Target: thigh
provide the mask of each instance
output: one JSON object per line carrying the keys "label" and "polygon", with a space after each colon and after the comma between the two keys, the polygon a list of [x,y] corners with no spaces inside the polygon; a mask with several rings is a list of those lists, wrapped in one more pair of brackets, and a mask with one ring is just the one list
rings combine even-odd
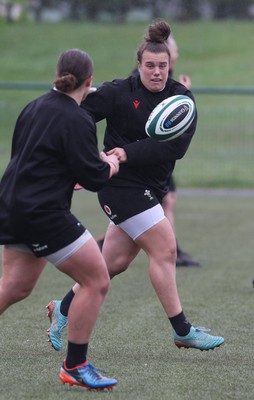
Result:
{"label": "thigh", "polygon": [[21,251],[14,248],[3,246],[2,265],[2,277],[5,282],[11,284],[19,289],[30,288],[30,289],[34,287],[46,264],[46,260],[43,258],[38,258],[32,254],[28,252]]}
{"label": "thigh", "polygon": [[82,286],[87,285],[96,284],[97,281],[99,285],[102,280],[108,279],[109,277],[106,264],[104,259],[94,238],[92,237],[87,241],[76,251],[69,257],[64,261],[56,266],[60,271],[66,274]]}
{"label": "thigh", "polygon": [[175,257],[176,251],[176,242],[174,232],[172,227],[168,219],[164,217],[164,219],[159,222],[141,235],[136,239],[136,242],[149,256],[161,261],[162,259]]}
{"label": "thigh", "polygon": [[84,233],[71,243],[57,251],[45,257],[47,260],[49,262],[56,266],[57,266],[62,263],[78,251],[92,236],[88,230],[86,229]]}
{"label": "thigh", "polygon": [[109,273],[111,277],[127,269],[129,265],[137,255],[140,250],[140,246],[134,241],[119,227],[111,223],[110,223],[107,230],[104,241],[102,252],[104,258],[106,262]]}

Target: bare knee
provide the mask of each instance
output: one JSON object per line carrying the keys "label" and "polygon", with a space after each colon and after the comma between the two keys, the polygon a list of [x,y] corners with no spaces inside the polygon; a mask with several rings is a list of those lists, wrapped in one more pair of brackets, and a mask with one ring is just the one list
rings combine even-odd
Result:
{"label": "bare knee", "polygon": [[100,294],[104,297],[105,297],[109,290],[110,284],[110,277],[108,273],[104,278],[100,284],[99,289]]}
{"label": "bare knee", "polygon": [[173,243],[169,243],[158,251],[153,252],[149,254],[148,254],[151,261],[154,261],[156,264],[161,265],[169,265],[175,266],[176,262],[177,255],[176,242],[171,242]]}
{"label": "bare knee", "polygon": [[115,259],[108,260],[106,261],[110,278],[111,279],[115,276],[127,270],[128,266],[129,266],[133,259],[133,257],[126,254],[119,254],[119,255],[114,258]]}
{"label": "bare knee", "polygon": [[12,302],[18,302],[23,300],[28,297],[29,297],[30,293],[31,295],[32,289],[30,290],[23,290],[18,293],[15,294],[15,296],[13,296],[14,301]]}
{"label": "bare knee", "polygon": [[31,293],[33,289],[33,287],[29,286],[23,286],[18,284],[20,283],[12,281],[7,281],[3,279],[1,279],[1,283],[0,284],[1,288],[1,292],[4,293],[5,298],[8,301],[9,305],[16,303],[23,300],[28,297]]}
{"label": "bare knee", "polygon": [[175,241],[172,244],[171,242],[167,249],[167,252],[166,257],[168,257],[170,263],[174,263],[175,264],[177,256],[177,249]]}
{"label": "bare knee", "polygon": [[84,289],[89,291],[97,296],[105,297],[108,291],[109,291],[110,283],[110,277],[105,265],[105,267],[102,273],[102,270],[98,273],[89,277],[84,276],[84,277],[78,280],[79,282],[79,286]]}

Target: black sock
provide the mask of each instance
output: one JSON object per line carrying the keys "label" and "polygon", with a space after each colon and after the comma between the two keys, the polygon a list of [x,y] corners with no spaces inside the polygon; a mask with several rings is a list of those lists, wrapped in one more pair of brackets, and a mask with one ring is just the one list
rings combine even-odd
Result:
{"label": "black sock", "polygon": [[62,300],[61,302],[60,309],[61,314],[67,317],[68,315],[68,311],[72,300],[75,295],[74,291],[71,289]]}
{"label": "black sock", "polygon": [[169,318],[171,324],[175,332],[180,336],[186,336],[190,331],[191,326],[192,326],[185,316],[183,312],[183,310],[181,313],[173,317]]}
{"label": "black sock", "polygon": [[66,367],[69,369],[76,367],[78,365],[83,364],[86,360],[87,353],[88,347],[88,343],[84,344],[75,344],[71,342],[68,342],[68,346],[67,355],[65,363]]}

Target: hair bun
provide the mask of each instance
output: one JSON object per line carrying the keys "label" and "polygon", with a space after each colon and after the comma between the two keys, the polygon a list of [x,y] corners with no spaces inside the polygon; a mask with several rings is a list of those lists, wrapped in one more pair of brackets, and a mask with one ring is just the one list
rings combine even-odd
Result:
{"label": "hair bun", "polygon": [[171,32],[171,31],[170,27],[168,23],[164,21],[158,21],[151,24],[149,25],[148,30],[148,34],[145,39],[148,41],[162,43],[166,41],[167,41],[168,38]]}

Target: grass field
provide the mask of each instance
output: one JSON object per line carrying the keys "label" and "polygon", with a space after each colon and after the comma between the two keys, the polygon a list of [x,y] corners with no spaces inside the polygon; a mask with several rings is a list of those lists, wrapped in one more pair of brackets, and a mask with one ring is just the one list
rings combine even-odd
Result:
{"label": "grass field", "polygon": [[[145,33],[147,23],[139,22],[123,24],[80,22],[51,24],[42,23],[36,26],[30,23],[7,24],[0,21],[1,80],[29,82],[51,82],[54,77],[55,63],[58,54],[67,48],[77,47],[87,50],[94,60],[95,66],[94,82],[98,84],[106,80],[110,80],[116,77],[125,77],[132,69],[136,61],[136,50]],[[169,21],[179,47],[180,54],[175,73],[178,74],[185,71],[191,76],[193,86],[253,87],[250,68],[253,62],[252,39],[254,29],[252,22],[241,22],[234,21],[181,23],[173,21]]]}
{"label": "grass field", "polygon": [[[78,47],[86,49],[93,58],[95,64],[94,85],[114,78],[127,76],[134,67],[136,49],[144,34],[147,23],[130,23],[121,25],[105,23],[96,24],[88,22],[78,23],[42,24],[36,26],[31,23],[7,24],[1,22],[0,27],[1,40],[0,45],[1,58],[0,69],[0,81],[8,82],[51,83],[54,78],[55,64],[58,54],[67,48]],[[199,116],[199,122],[196,135],[185,159],[177,164],[175,175],[179,187],[221,187],[254,188],[253,173],[253,160],[252,149],[254,145],[253,124],[253,95],[221,95],[217,93],[212,95],[196,94]],[[191,75],[194,95],[196,88],[204,87],[219,88],[245,88],[254,87],[251,70],[254,60],[252,41],[254,27],[252,22],[237,22],[233,21],[182,23],[172,21],[171,26],[178,43],[180,54],[175,73],[176,78],[180,72]],[[17,116],[26,103],[44,92],[0,89],[0,173],[8,161],[10,145],[10,139]],[[98,128],[98,135],[101,143],[103,124]]]}
{"label": "grass field", "polygon": [[[180,350],[175,347],[172,340],[172,331],[148,279],[147,258],[141,253],[126,273],[114,279],[90,344],[90,360],[120,381],[114,392],[90,393],[74,387],[70,391],[58,381],[58,372],[66,350],[56,353],[47,342],[46,330],[48,326],[45,307],[51,298],[61,298],[71,285],[70,280],[48,265],[31,297],[9,309],[0,319],[1,333],[0,349],[1,359],[1,400],[44,400],[75,399],[150,400],[193,400],[242,400],[254,398],[253,363],[254,356],[253,337],[253,307],[254,291],[252,287],[253,271],[253,224],[254,206],[253,197],[181,196],[178,201],[177,214],[178,239],[184,248],[202,262],[202,269],[177,269],[178,286],[184,310],[193,324],[212,328],[212,333],[225,336],[225,345],[213,351]],[[86,192],[77,192],[74,198],[73,210],[85,221],[95,237],[103,232],[106,226],[105,217],[99,209],[94,195]],[[66,334],[63,341],[66,346]]]}

